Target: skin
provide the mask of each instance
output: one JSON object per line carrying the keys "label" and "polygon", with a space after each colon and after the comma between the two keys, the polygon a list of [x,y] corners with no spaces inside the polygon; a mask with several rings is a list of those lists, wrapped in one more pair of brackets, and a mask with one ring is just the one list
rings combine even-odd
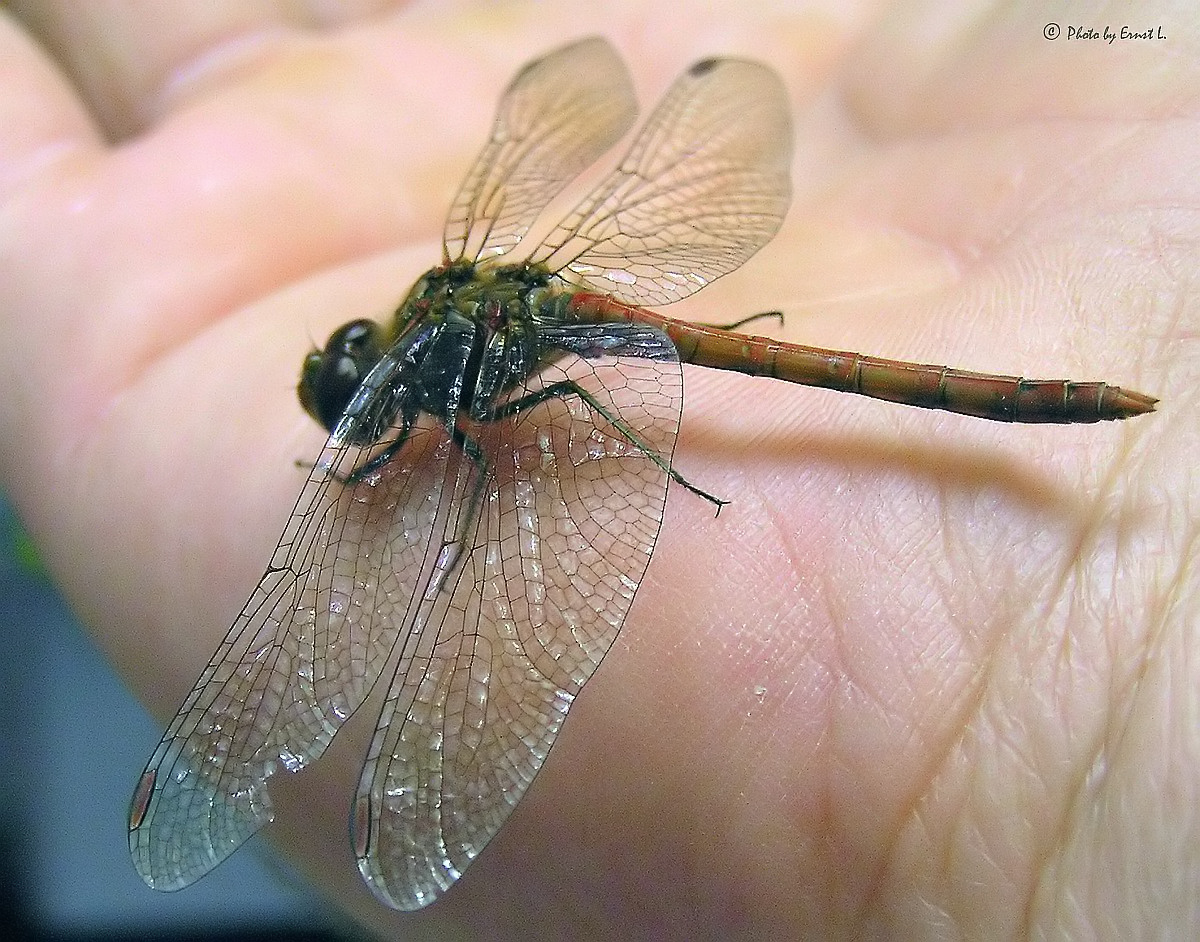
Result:
{"label": "skin", "polygon": [[442,902],[415,916],[384,911],[357,879],[344,822],[370,722],[348,729],[312,770],[273,780],[276,843],[332,899],[382,935],[487,937],[898,938],[1184,935],[1200,919],[1197,726],[1195,466],[1197,163],[1200,52],[1184,13],[1138,11],[1166,40],[1073,41],[1042,5],[995,8],[963,20],[955,4],[831,15],[797,6],[655,17],[640,6],[463,4],[447,10],[322,3],[322,16],[187,4],[121,5],[18,2],[0,24],[0,343],[1,481],[64,590],[118,671],[165,722],[206,661],[267,560],[322,435],[295,403],[294,384],[303,353],[348,318],[385,315],[440,251],[441,216],[486,132],[498,93],[521,63],[570,38],[603,31],[629,61],[645,106],[691,61],[712,53],[754,55],[779,70],[796,105],[796,201],[780,236],[741,270],[667,313],[720,323],[767,308],[787,311],[781,338],[1026,376],[1107,380],[1161,397],[1158,413],[1126,422],[1071,428],[1005,426],[691,368],[675,467],[732,504],[721,513],[676,487],[653,562],[617,645],[579,700],[542,774],[494,842]]}

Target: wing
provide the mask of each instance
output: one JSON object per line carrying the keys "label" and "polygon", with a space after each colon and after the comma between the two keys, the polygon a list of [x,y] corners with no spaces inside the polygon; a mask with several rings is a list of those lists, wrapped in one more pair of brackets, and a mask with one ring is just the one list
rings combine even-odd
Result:
{"label": "wing", "polygon": [[629,73],[611,46],[604,39],[592,38],[569,45],[527,65],[514,78],[502,96],[490,139],[465,179],[450,209],[444,233],[446,259],[502,255],[518,243],[541,210],[573,179],[625,134],[636,117],[636,105]]}
{"label": "wing", "polygon": [[737,59],[706,59],[695,64],[677,80],[637,136],[623,162],[531,254],[531,261],[544,263],[552,271],[568,270],[594,289],[635,305],[660,305],[686,297],[743,263],[776,234],[790,202],[791,128],[787,95],[776,73],[761,64]]}
{"label": "wing", "polygon": [[[278,770],[296,771],[320,756],[338,729],[365,698],[396,645],[397,633],[411,622],[409,604],[435,567],[438,546],[430,538],[443,512],[443,470],[454,450],[444,427],[414,428],[398,458],[356,483],[341,483],[388,444],[348,447],[355,416],[371,421],[382,401],[405,394],[396,384],[396,361],[386,356],[368,377],[308,477],[266,573],[170,725],[143,772],[131,806],[129,844],[135,867],[150,886],[163,890],[180,889],[207,873],[273,817],[266,780]],[[461,370],[471,349],[466,337],[461,354]]]}
{"label": "wing", "polygon": [[511,392],[513,416],[472,425],[467,434],[491,460],[485,467],[464,456],[447,466],[443,492],[455,491],[459,507],[477,501],[478,513],[449,521],[444,536],[445,579],[420,603],[364,767],[352,821],[360,872],[382,902],[399,909],[425,907],[450,886],[499,829],[540,768],[576,695],[612,645],[648,564],[662,522],[669,464],[679,423],[682,375],[674,347],[663,333],[640,324],[547,328],[546,343],[570,353]]}

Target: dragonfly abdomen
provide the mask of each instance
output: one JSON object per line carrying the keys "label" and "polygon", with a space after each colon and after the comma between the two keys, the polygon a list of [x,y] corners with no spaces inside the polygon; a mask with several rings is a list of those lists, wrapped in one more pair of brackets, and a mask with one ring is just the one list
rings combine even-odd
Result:
{"label": "dragonfly abdomen", "polygon": [[1028,423],[1085,423],[1126,418],[1152,411],[1157,399],[1099,381],[1042,380],[967,371],[942,366],[885,359],[855,353],[804,346],[671,319],[646,309],[622,304],[606,297],[584,293],[574,296],[569,308],[579,319],[604,321],[629,320],[658,326],[671,338],[683,362],[857,394],[918,407],[944,410],[992,420]]}

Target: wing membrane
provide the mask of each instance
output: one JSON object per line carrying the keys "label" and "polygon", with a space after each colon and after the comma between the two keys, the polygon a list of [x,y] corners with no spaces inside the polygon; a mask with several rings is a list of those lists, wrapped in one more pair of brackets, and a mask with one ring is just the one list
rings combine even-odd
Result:
{"label": "wing membrane", "polygon": [[[321,755],[340,726],[363,701],[388,660],[400,632],[410,625],[411,600],[436,573],[434,532],[445,517],[445,503],[439,487],[453,447],[445,430],[434,425],[414,429],[400,457],[354,485],[340,482],[386,445],[353,448],[343,443],[355,409],[367,415],[379,398],[399,394],[391,377],[396,363],[386,358],[365,381],[358,400],[330,439],[310,474],[266,573],[166,732],[144,771],[131,811],[129,843],[136,868],[151,887],[168,890],[182,888],[207,873],[273,817],[266,780],[278,770],[297,771]],[[465,365],[469,341],[460,354]]]}
{"label": "wing membrane", "polygon": [[594,289],[634,304],[662,305],[687,296],[741,265],[777,233],[790,201],[791,127],[786,93],[776,73],[761,64],[737,59],[710,59],[697,63],[677,80],[641,130],[623,162],[547,238],[530,257],[555,271],[567,269]]}
{"label": "wing membrane", "polygon": [[538,214],[561,189],[625,134],[637,114],[629,72],[606,40],[591,38],[557,50],[525,67],[511,82],[501,99],[490,139],[465,179],[451,207],[444,232],[445,249],[449,260],[504,254],[518,243]]}
{"label": "wing membrane", "polygon": [[558,395],[502,421],[475,424],[471,433],[494,462],[482,472],[466,459],[447,469],[461,506],[468,506],[477,488],[482,495],[478,513],[451,554],[458,566],[433,597],[424,600],[416,620],[438,630],[436,643],[417,645],[401,659],[361,779],[354,817],[360,871],[382,901],[401,910],[423,907],[450,885],[495,834],[539,770],[576,695],[608,651],[627,614],[658,535],[665,503],[666,475],[678,427],[682,377],[671,341],[653,328],[627,324],[548,329],[547,340],[574,353],[513,390],[511,400],[534,396],[562,381],[575,381],[594,404],[574,394]]}

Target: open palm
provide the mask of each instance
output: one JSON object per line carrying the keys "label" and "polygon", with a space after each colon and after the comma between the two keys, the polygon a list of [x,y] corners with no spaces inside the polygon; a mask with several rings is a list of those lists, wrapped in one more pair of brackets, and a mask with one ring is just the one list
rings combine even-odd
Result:
{"label": "open palm", "polygon": [[[1034,376],[1106,379],[1163,397],[1159,415],[1091,428],[1011,428],[721,374],[690,371],[676,467],[733,504],[714,520],[708,505],[676,490],[653,563],[615,651],[578,701],[551,760],[500,836],[441,904],[413,918],[383,912],[357,880],[344,823],[370,721],[350,726],[313,770],[273,779],[278,839],[321,886],[378,927],[402,920],[407,932],[456,918],[477,934],[717,937],[847,933],[1006,935],[1189,918],[1196,869],[1196,836],[1170,830],[1195,793],[1195,674],[1183,641],[1191,617],[1188,400],[1195,386],[1184,340],[1194,334],[1193,128],[1167,120],[1197,93],[1184,27],[1163,47],[1050,45],[1040,20],[1011,12],[930,49],[930,24],[900,12],[877,30],[830,26],[818,53],[811,19],[642,25],[559,6],[552,22],[403,14],[316,33],[268,23],[196,23],[185,6],[159,23],[43,18],[37,27],[84,91],[69,89],[16,24],[3,23],[0,164],[4,217],[4,483],[55,573],[113,661],[161,716],[175,708],[260,573],[324,435],[299,410],[293,392],[303,352],[352,316],[385,317],[417,275],[438,260],[441,217],[487,128],[496,94],[521,62],[574,36],[603,29],[626,54],[647,100],[693,59],[710,53],[754,55],[780,70],[797,106],[797,206],[776,241],[744,268],[669,313],[716,321],[782,307],[787,339]],[[853,38],[860,44],[850,60],[828,52]],[[104,145],[95,119],[123,143]]]}

